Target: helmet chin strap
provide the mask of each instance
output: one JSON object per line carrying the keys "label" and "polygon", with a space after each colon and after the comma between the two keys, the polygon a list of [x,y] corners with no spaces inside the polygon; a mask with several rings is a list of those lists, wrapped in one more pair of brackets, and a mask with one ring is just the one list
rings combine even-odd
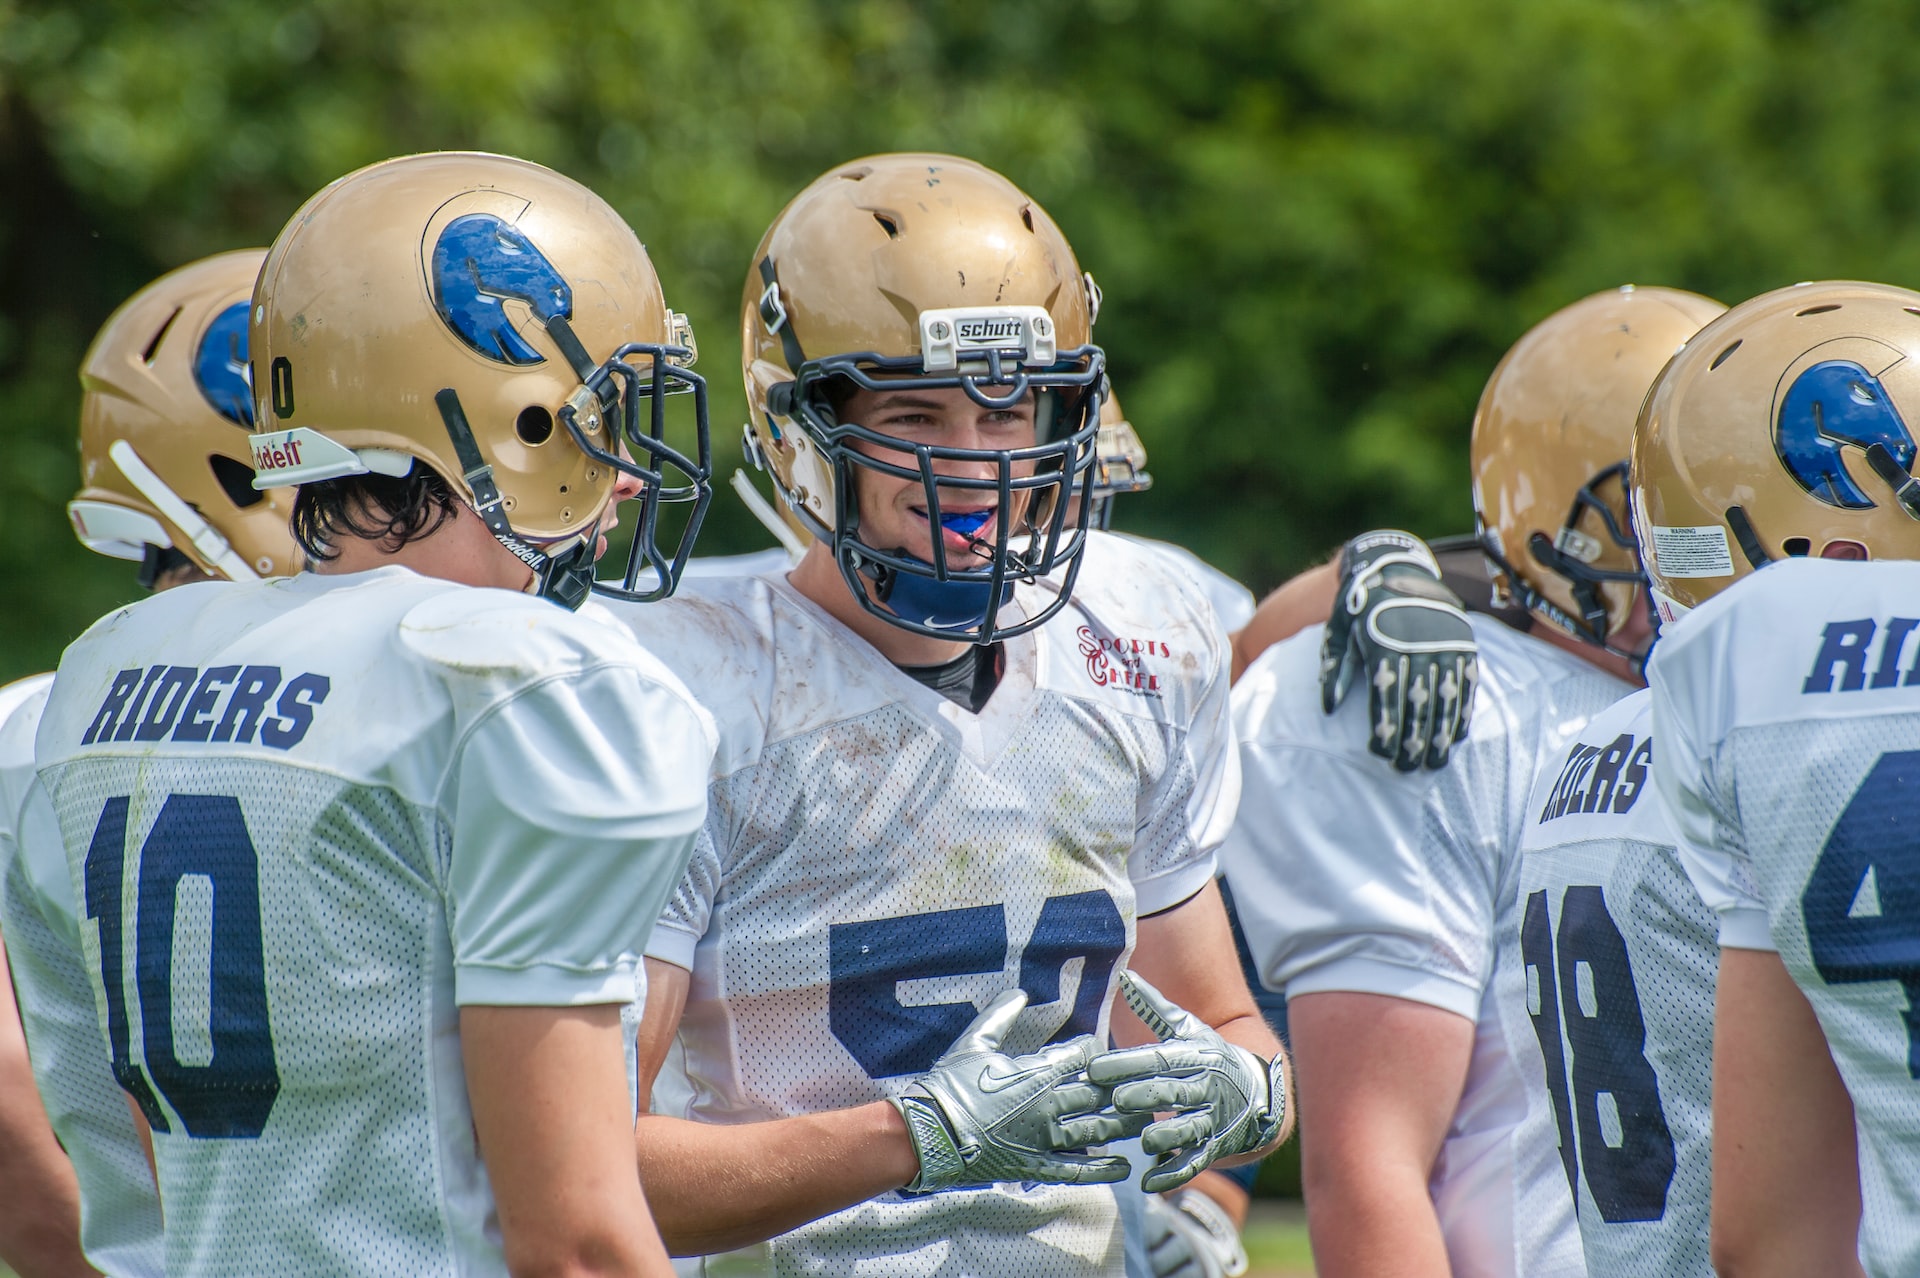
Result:
{"label": "helmet chin strap", "polygon": [[137,491],[183,534],[210,565],[231,581],[258,581],[258,573],[232,548],[231,544],[152,470],[125,439],[118,439],[109,446],[108,455]]}
{"label": "helmet chin strap", "polygon": [[535,577],[528,592],[547,598],[570,610],[578,610],[593,588],[595,537],[578,536],[557,544],[552,550],[539,550],[516,534],[505,517],[503,498],[492,478],[492,467],[485,462],[456,392],[450,387],[436,393],[435,399],[476,504],[474,508],[496,540],[531,569]]}

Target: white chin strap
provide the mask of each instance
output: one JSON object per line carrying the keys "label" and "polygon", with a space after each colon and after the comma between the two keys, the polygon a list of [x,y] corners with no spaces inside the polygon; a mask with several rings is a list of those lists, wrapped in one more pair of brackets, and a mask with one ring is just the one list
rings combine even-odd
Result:
{"label": "white chin strap", "polygon": [[775,509],[757,489],[742,470],[736,469],[730,482],[732,487],[753,516],[775,537],[796,565],[805,554],[807,545],[779,516]]}
{"label": "white chin strap", "polygon": [[206,563],[231,581],[256,581],[260,576],[203,517],[173,491],[139,456],[126,440],[115,440],[107,454],[136,490],[168,521],[184,534]]}

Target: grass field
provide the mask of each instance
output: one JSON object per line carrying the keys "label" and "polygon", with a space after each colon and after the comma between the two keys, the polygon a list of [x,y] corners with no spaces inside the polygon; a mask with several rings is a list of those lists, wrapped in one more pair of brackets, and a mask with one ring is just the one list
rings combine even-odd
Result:
{"label": "grass field", "polygon": [[1298,1200],[1256,1199],[1243,1237],[1250,1259],[1248,1278],[1311,1278],[1314,1273],[1306,1227],[1304,1207]]}

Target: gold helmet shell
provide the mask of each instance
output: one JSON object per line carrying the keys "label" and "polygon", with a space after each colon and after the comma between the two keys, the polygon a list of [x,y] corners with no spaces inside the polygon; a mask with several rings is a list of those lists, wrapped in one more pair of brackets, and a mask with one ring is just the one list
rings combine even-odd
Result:
{"label": "gold helmet shell", "polygon": [[1109,526],[1113,497],[1148,490],[1154,481],[1146,469],[1147,451],[1121,407],[1110,384],[1100,406],[1097,440],[1097,463],[1092,485],[1092,499],[1095,504],[1094,525],[1103,528]]}
{"label": "gold helmet shell", "polygon": [[207,574],[242,580],[291,574],[302,562],[288,525],[292,502],[290,488],[255,490],[248,438],[253,404],[247,380],[248,304],[266,250],[248,249],[218,254],[172,271],[134,294],[111,315],[93,340],[79,369],[83,393],[79,438],[82,486],[67,508],[75,533],[88,548],[111,557],[142,560],[150,547],[176,549]]}
{"label": "gold helmet shell", "polygon": [[[258,483],[313,482],[359,473],[403,475],[418,461],[445,478],[512,550],[591,542],[616,485],[618,441],[640,400],[666,392],[665,378],[699,391],[701,452],[705,460],[704,386],[683,368],[692,358],[690,327],[666,305],[653,264],[632,230],[602,198],[568,178],[527,160],[481,153],[443,152],[390,159],[342,177],[312,197],[282,230],[262,267],[252,313]],[[634,453],[659,451],[647,440],[626,439]]]}
{"label": "gold helmet shell", "polygon": [[1529,330],[1504,356],[1482,392],[1473,424],[1470,452],[1477,533],[1490,561],[1496,604],[1518,606],[1575,637],[1604,647],[1632,612],[1641,573],[1628,513],[1626,465],[1637,411],[1666,361],[1703,325],[1726,308],[1707,297],[1668,288],[1627,286],[1589,296],[1552,314]]}
{"label": "gold helmet shell", "polygon": [[1768,561],[1782,557],[1920,559],[1920,488],[1912,479],[1920,417],[1920,293],[1876,283],[1833,281],[1794,285],[1747,300],[1701,330],[1658,379],[1640,414],[1632,452],[1634,515],[1656,604],[1671,622]]}
{"label": "gold helmet shell", "polygon": [[[770,474],[779,496],[812,536],[830,543],[853,592],[874,614],[921,633],[979,641],[1032,628],[1065,603],[1070,577],[1051,605],[1016,626],[997,624],[998,603],[983,624],[917,626],[886,606],[884,596],[913,576],[1003,599],[1013,585],[1077,563],[1085,525],[1065,526],[1069,495],[1086,490],[1095,463],[1095,413],[1105,361],[1090,336],[1099,294],[1080,270],[1067,239],[1039,205],[1006,178],[970,160],[933,153],[871,156],[834,167],[798,194],[775,219],[756,250],[743,293],[741,325],[750,457]],[[919,479],[935,461],[985,461],[1000,468],[1008,482],[990,565],[948,564],[936,538],[936,564],[925,564],[859,541],[856,506],[848,491],[859,468],[888,469],[854,451],[851,442],[901,456],[899,442],[836,419],[834,390],[882,386],[960,387],[982,405],[1001,404],[1036,391],[1037,445],[1014,451],[931,449],[926,471],[909,464],[889,472]],[[927,481],[930,510],[939,511],[936,489],[998,487],[998,479],[957,480]],[[861,577],[877,584],[871,600]]]}

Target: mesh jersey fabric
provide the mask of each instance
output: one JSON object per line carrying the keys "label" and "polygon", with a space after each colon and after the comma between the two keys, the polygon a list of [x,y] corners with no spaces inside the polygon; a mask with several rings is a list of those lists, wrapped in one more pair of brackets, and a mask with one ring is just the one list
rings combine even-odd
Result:
{"label": "mesh jersey fabric", "polygon": [[[1111,992],[1133,946],[1135,918],[1174,906],[1206,886],[1239,789],[1226,712],[1226,642],[1204,599],[1150,551],[1095,533],[1071,603],[1038,631],[1008,640],[1002,681],[977,716],[918,684],[789,586],[783,574],[693,585],[662,606],[627,612],[646,644],[667,658],[714,712],[722,733],[708,823],[685,880],[655,931],[648,954],[691,970],[689,996],[669,1071],[653,1092],[658,1111],[708,1122],[739,1123],[863,1104],[899,1094],[999,991],[1020,985],[1032,1000],[1006,1042],[1016,1054],[1082,1032],[1105,1036]],[[1117,1275],[1121,1261],[1112,1188],[1006,1184],[931,1194],[888,1193],[707,1265],[711,1273]]]}
{"label": "mesh jersey fabric", "polygon": [[157,1278],[164,1272],[162,1224],[157,1193],[126,1102],[109,1069],[109,1055],[79,950],[79,927],[64,855],[50,807],[33,774],[33,741],[53,680],[46,674],[0,689],[0,939],[4,940],[33,1075],[53,1129],[73,1165],[81,1196],[81,1243],[93,1265],[114,1278]]}
{"label": "mesh jersey fabric", "polygon": [[67,651],[37,737],[40,776],[61,825],[88,973],[110,1045],[154,1129],[170,1275],[504,1274],[499,1234],[460,1070],[459,1004],[565,1005],[630,1001],[646,927],[680,873],[703,811],[712,726],[675,679],[619,629],[522,595],[450,585],[390,567],[369,573],[182,587],[107,616]]}
{"label": "mesh jersey fabric", "polygon": [[1718,912],[1722,947],[1776,950],[1820,1022],[1854,1106],[1859,1139],[1862,1202],[1861,1259],[1870,1275],[1920,1273],[1920,1058],[1909,1024],[1920,970],[1911,959],[1920,918],[1920,858],[1912,832],[1913,795],[1920,782],[1920,678],[1912,678],[1920,563],[1787,559],[1744,579],[1667,628],[1650,664],[1655,730],[1662,743],[1654,772],[1675,822],[1683,860],[1701,895]]}
{"label": "mesh jersey fabric", "polygon": [[1714,921],[1679,862],[1672,828],[1651,777],[1653,742],[1650,693],[1641,689],[1592,718],[1556,764],[1538,774],[1529,800],[1520,868],[1521,938],[1525,1007],[1542,1047],[1561,1160],[1574,1191],[1589,1272],[1626,1278],[1710,1278],[1712,1028],[1718,952]]}
{"label": "mesh jersey fabric", "polygon": [[1518,851],[1532,777],[1597,713],[1629,688],[1571,653],[1473,614],[1480,675],[1470,733],[1443,770],[1401,773],[1367,751],[1367,697],[1350,695],[1332,717],[1321,711],[1318,668],[1323,626],[1310,627],[1258,656],[1233,690],[1233,709],[1245,780],[1241,807],[1220,856],[1262,983],[1292,999],[1316,991],[1354,991],[1403,998],[1451,1011],[1476,1023],[1474,1047],[1463,1091],[1429,1184],[1455,1272],[1533,1277],[1585,1273],[1573,1207],[1557,1155],[1538,1045],[1519,993]]}

